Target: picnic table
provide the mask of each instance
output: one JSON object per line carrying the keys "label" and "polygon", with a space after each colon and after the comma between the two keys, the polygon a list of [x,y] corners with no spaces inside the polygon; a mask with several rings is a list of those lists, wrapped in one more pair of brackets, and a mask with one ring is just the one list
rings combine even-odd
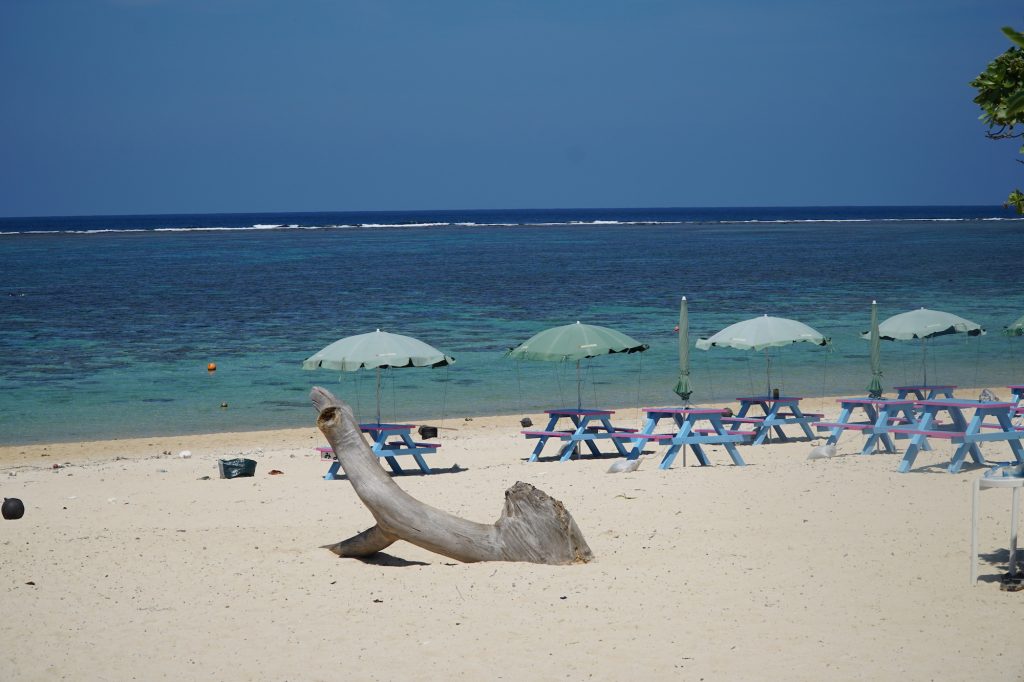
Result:
{"label": "picnic table", "polygon": [[1024,407],[1021,406],[1022,401],[1024,401],[1024,385],[1010,385],[1009,388],[1011,392],[1011,401],[1013,405],[1012,415],[1024,414]]}
{"label": "picnic table", "polygon": [[[1013,427],[1010,416],[1011,402],[984,402],[977,400],[953,399],[917,400],[915,405],[922,411],[910,427],[893,428],[889,431],[901,438],[909,437],[910,441],[898,469],[902,473],[908,472],[918,452],[930,437],[947,439],[958,446],[947,469],[951,473],[958,473],[968,452],[976,464],[984,464],[984,459],[978,446],[981,442],[1006,441],[1018,463],[1024,462],[1024,447],[1021,442],[1024,431]],[[952,422],[948,428],[934,425],[940,412],[947,412]],[[974,410],[969,419],[964,413]],[[985,420],[992,417],[994,422]]]}
{"label": "picnic table", "polygon": [[954,392],[958,386],[950,385],[941,385],[937,386],[923,385],[908,385],[906,386],[895,386],[894,389],[898,392],[897,399],[905,399],[911,396],[916,400],[932,400],[941,398],[954,399]]}
{"label": "picnic table", "polygon": [[[619,455],[627,456],[627,451],[621,443],[612,437],[618,433],[635,433],[636,429],[615,427],[611,422],[612,410],[577,408],[545,410],[549,417],[549,421],[543,430],[524,430],[520,432],[528,439],[539,439],[528,461],[536,461],[549,440],[556,439],[565,442],[558,454],[560,461],[568,461],[579,443],[584,443],[596,457],[601,454],[594,441],[600,439],[610,439]],[[558,424],[563,421],[568,421],[573,427],[559,429]]]}
{"label": "picnic table", "polygon": [[[757,445],[762,444],[773,428],[778,437],[784,441],[789,439],[782,427],[786,425],[798,425],[808,439],[813,439],[814,435],[809,425],[824,416],[818,413],[802,413],[799,404],[803,397],[779,396],[754,396],[737,398],[740,404],[739,411],[733,416],[724,416],[722,420],[729,429],[737,429],[740,424],[751,424],[754,430],[752,444]],[[750,410],[756,407],[762,414],[751,415]]]}
{"label": "picnic table", "polygon": [[[745,463],[735,447],[735,443],[746,442],[753,434],[749,431],[742,432],[728,429],[723,424],[723,409],[681,407],[645,407],[646,421],[639,432],[613,434],[613,439],[633,441],[634,445],[627,455],[628,460],[639,458],[645,444],[650,441],[669,446],[659,465],[659,469],[668,469],[672,464],[679,450],[687,445],[692,447],[701,465],[708,466],[710,462],[703,449],[704,445],[719,444],[725,446],[734,464],[743,467]],[[662,419],[671,419],[676,429],[670,433],[653,433]],[[706,422],[709,426],[699,427],[698,422]]]}
{"label": "picnic table", "polygon": [[[420,470],[426,474],[434,473],[421,455],[436,453],[439,443],[416,442],[411,435],[415,425],[401,424],[386,424],[368,423],[359,425],[361,432],[371,437],[371,449],[379,458],[383,458],[394,472],[399,474],[407,473],[399,464],[395,457],[406,455],[412,456]],[[341,466],[330,447],[318,447],[317,450],[323,455],[329,455],[332,461],[324,480],[335,480]]]}
{"label": "picnic table", "polygon": [[[913,424],[916,420],[914,413],[914,401],[905,399],[839,398],[841,410],[836,422],[815,422],[814,426],[819,431],[831,431],[826,443],[831,445],[835,445],[844,431],[859,431],[868,437],[860,454],[872,454],[880,441],[886,453],[895,453],[897,450],[889,431],[902,424]],[[851,421],[857,411],[863,411],[865,419],[860,421]],[[930,449],[930,445],[924,444],[925,449]]]}

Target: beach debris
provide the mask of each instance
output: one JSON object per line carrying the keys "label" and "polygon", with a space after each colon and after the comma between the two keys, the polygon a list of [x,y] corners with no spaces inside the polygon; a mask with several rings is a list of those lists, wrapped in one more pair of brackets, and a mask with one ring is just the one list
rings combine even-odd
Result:
{"label": "beach debris", "polygon": [[640,464],[642,456],[635,459],[621,459],[614,462],[607,471],[607,473],[628,473],[636,471]]}
{"label": "beach debris", "polygon": [[268,472],[269,475],[282,475],[285,473],[282,471],[277,469],[273,469]]}
{"label": "beach debris", "polygon": [[364,439],[350,407],[322,387],[313,387],[310,397],[319,414],[317,424],[335,452],[357,495],[377,520],[377,524],[350,538],[324,547],[341,557],[365,557],[383,550],[400,539],[453,559],[468,563],[482,561],[518,561],[547,564],[569,564],[589,561],[593,555],[574,519],[563,504],[530,484],[520,481],[505,491],[505,504],[499,519],[493,524],[476,523],[453,515],[423,503],[402,490],[381,466],[378,459]]}
{"label": "beach debris", "polygon": [[827,459],[836,455],[837,451],[836,446],[832,444],[826,444],[812,448],[807,458],[809,460]]}
{"label": "beach debris", "polygon": [[24,516],[25,508],[23,502],[18,498],[4,498],[3,504],[0,510],[4,519],[9,520],[16,520],[21,518]]}
{"label": "beach debris", "polygon": [[179,457],[183,459],[191,458],[192,454],[190,450],[183,450],[179,452]]}
{"label": "beach debris", "polygon": [[1016,592],[1024,590],[1024,572],[1019,571],[1014,574],[1006,573],[1000,577],[1000,591]]}
{"label": "beach debris", "polygon": [[222,459],[218,460],[218,466],[220,477],[227,479],[246,477],[253,477],[255,473],[257,462],[251,459],[239,458],[227,460]]}

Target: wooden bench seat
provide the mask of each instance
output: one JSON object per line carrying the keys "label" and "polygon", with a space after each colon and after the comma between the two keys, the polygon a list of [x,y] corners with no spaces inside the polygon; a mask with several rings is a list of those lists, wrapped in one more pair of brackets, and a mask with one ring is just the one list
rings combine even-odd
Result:
{"label": "wooden bench seat", "polygon": [[922,430],[916,429],[903,428],[899,429],[891,429],[890,433],[905,435],[922,435],[931,438],[949,439],[953,440],[958,439],[962,439],[966,436],[965,432],[959,431],[933,430]]}
{"label": "wooden bench seat", "polygon": [[[724,435],[738,435],[748,437],[752,437],[756,435],[756,431],[745,431],[733,429],[724,429]],[[721,435],[716,433],[714,429],[710,428],[699,428],[694,430],[694,432],[703,435]]]}
{"label": "wooden bench seat", "polygon": [[541,431],[538,430],[534,431],[521,431],[521,434],[529,438],[553,437],[558,438],[569,438],[575,433],[572,431]]}
{"label": "wooden bench seat", "polygon": [[671,440],[676,435],[672,433],[646,434],[638,433],[634,430],[631,432],[623,431],[610,434],[610,437],[625,440],[638,440],[642,439],[647,440],[657,440],[661,441],[666,440]]}
{"label": "wooden bench seat", "polygon": [[815,422],[813,425],[819,430],[829,430],[837,428],[852,430],[868,430],[874,428],[874,423],[854,422],[849,423],[829,422]]}

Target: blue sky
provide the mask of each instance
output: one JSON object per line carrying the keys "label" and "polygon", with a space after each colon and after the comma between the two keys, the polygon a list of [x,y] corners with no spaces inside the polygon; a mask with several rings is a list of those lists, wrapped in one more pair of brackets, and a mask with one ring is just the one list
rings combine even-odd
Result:
{"label": "blue sky", "polygon": [[665,1],[659,0],[2,0],[0,9],[0,215],[569,207],[998,204],[1022,178],[1014,143],[986,141],[968,82],[1009,45],[999,27],[1024,25],[1020,3],[979,0],[777,0]]}

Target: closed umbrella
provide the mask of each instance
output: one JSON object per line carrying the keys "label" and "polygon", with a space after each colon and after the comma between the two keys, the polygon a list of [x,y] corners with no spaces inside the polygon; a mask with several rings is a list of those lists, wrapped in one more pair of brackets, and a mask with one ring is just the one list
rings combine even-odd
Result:
{"label": "closed umbrella", "polygon": [[767,348],[780,347],[802,342],[823,346],[827,345],[829,340],[819,332],[805,324],[791,319],[766,316],[752,318],[729,326],[708,338],[701,338],[695,344],[698,349],[707,350],[713,347],[722,347],[743,350],[765,351],[767,384],[769,392],[771,388],[770,370],[771,361]]}
{"label": "closed umbrella", "polygon": [[[921,339],[923,370],[923,385],[927,386],[927,340],[941,336],[961,333],[970,336],[985,335],[985,330],[976,323],[951,313],[923,308],[895,315],[882,322],[879,326],[879,339],[888,341]],[[870,338],[871,331],[862,333],[862,338]]]}
{"label": "closed umbrella", "polygon": [[881,380],[883,373],[881,368],[880,355],[880,335],[877,311],[877,302],[872,300],[871,311],[870,350],[870,363],[872,375],[872,379],[868,388],[870,398],[881,398],[883,391]]}
{"label": "closed umbrella", "polygon": [[381,393],[380,370],[386,368],[423,367],[439,367],[454,363],[454,358],[415,338],[381,331],[377,331],[343,338],[329,345],[303,361],[303,369],[310,370],[320,368],[344,371],[355,371],[365,368],[376,369],[377,424],[381,423]]}
{"label": "closed umbrella", "polygon": [[679,377],[674,392],[684,401],[688,401],[692,393],[692,387],[690,382],[689,351],[688,336],[689,332],[688,315],[688,305],[685,295],[681,300],[679,318],[678,334],[679,362]]}
{"label": "closed umbrella", "polygon": [[547,361],[576,361],[578,408],[582,408],[580,360],[609,354],[642,352],[648,350],[649,346],[613,329],[601,326],[577,323],[551,328],[540,332],[521,344],[508,351],[507,356],[516,359]]}

